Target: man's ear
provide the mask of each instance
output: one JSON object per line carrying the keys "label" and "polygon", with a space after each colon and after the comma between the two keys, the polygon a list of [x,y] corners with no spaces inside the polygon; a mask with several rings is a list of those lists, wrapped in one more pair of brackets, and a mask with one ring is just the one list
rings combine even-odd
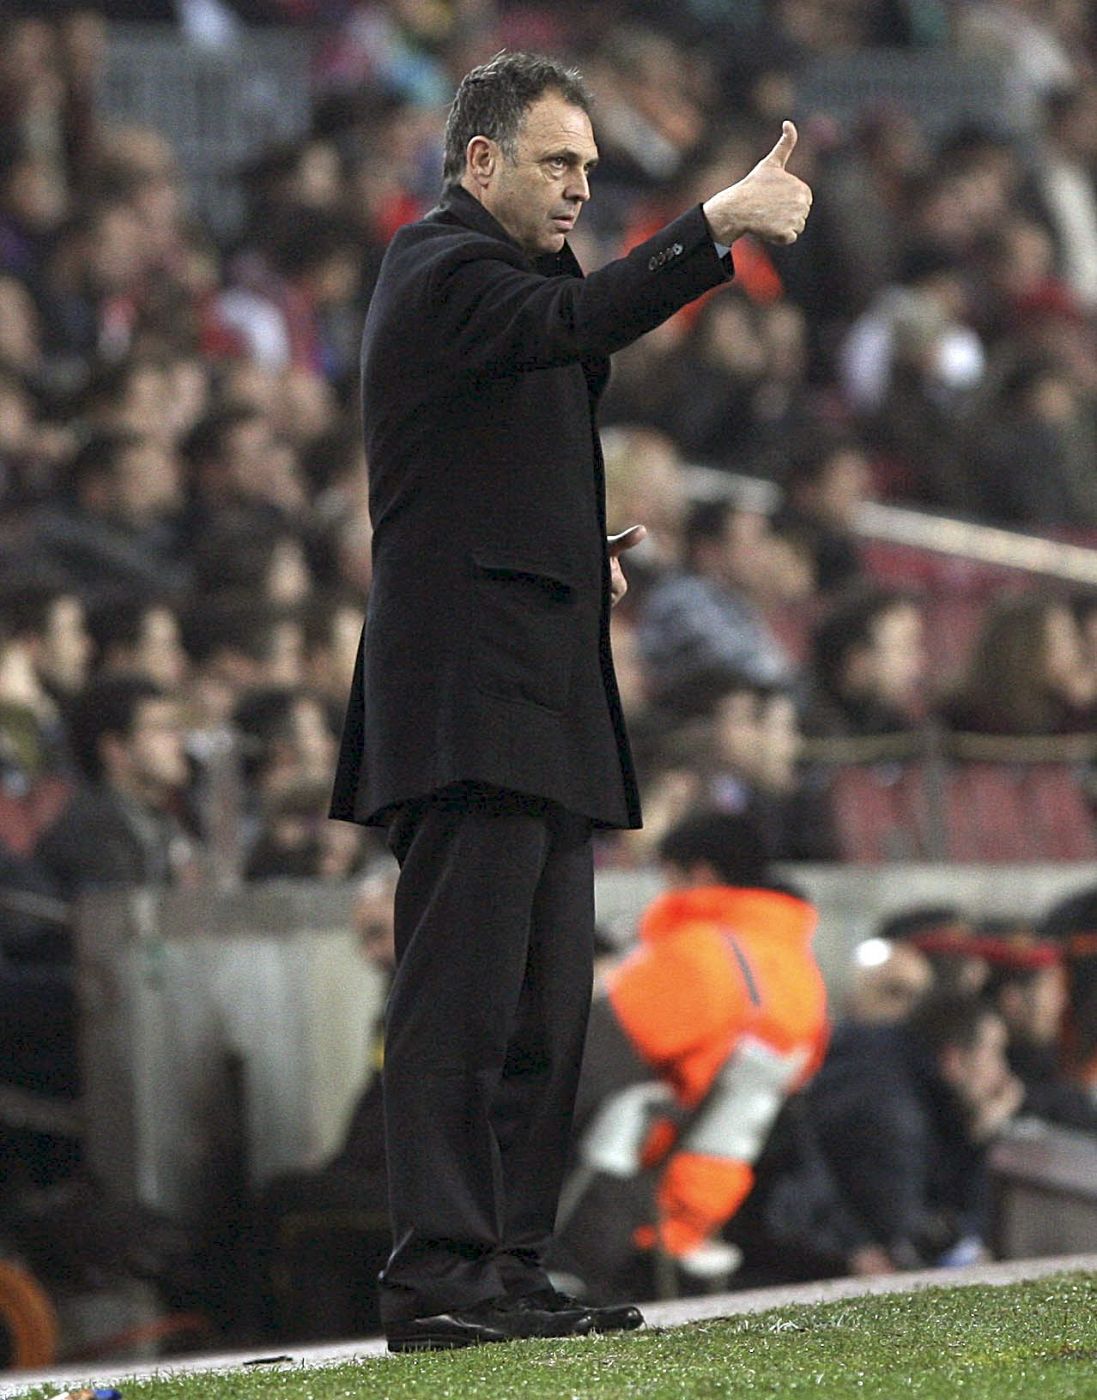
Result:
{"label": "man's ear", "polygon": [[476,184],[483,187],[490,183],[498,164],[499,150],[497,143],[485,137],[477,135],[470,140],[466,149],[466,160],[468,173]]}

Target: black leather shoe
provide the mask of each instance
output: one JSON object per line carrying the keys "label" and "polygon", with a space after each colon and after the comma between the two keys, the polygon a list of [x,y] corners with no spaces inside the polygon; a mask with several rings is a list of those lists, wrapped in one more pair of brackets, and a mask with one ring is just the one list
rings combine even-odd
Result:
{"label": "black leather shoe", "polygon": [[639,1309],[634,1304],[620,1304],[601,1306],[587,1304],[555,1289],[547,1288],[525,1296],[529,1306],[559,1315],[576,1310],[583,1311],[590,1320],[588,1331],[606,1332],[622,1330],[635,1330],[643,1325],[644,1319]]}
{"label": "black leather shoe", "polygon": [[578,1304],[572,1307],[549,1310],[537,1307],[524,1299],[496,1298],[467,1308],[390,1324],[386,1329],[389,1352],[404,1352],[446,1349],[523,1339],[565,1337],[585,1334],[593,1329],[589,1313]]}

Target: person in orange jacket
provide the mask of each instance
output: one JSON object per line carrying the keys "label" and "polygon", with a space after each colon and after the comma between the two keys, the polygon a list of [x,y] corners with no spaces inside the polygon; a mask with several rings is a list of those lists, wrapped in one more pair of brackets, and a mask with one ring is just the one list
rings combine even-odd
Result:
{"label": "person in orange jacket", "polygon": [[825,987],[811,948],[817,916],[812,904],[773,881],[758,830],[741,816],[707,811],[688,818],[667,833],[658,846],[669,887],[642,915],[639,945],[607,977],[606,998],[587,1053],[595,1060],[614,1037],[631,1051],[635,1072],[603,1098],[579,1142],[579,1165],[564,1201],[569,1207],[595,1178],[635,1179],[651,1168],[656,1176],[651,1218],[633,1225],[634,1244],[671,1258],[687,1277],[715,1279],[732,1271],[736,1253],[718,1237],[751,1190],[755,1163],[785,1099],[805,1084],[821,1063],[828,1035]]}

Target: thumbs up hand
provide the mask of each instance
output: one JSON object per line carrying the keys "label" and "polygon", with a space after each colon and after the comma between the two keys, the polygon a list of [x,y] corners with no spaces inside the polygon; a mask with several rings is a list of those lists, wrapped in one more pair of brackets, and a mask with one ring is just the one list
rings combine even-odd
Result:
{"label": "thumbs up hand", "polygon": [[812,202],[811,190],[805,183],[785,168],[797,142],[797,129],[791,121],[784,121],[781,135],[774,147],[743,179],[716,194],[704,203],[703,210],[715,241],[729,246],[741,235],[749,232],[771,243],[792,244],[803,230]]}

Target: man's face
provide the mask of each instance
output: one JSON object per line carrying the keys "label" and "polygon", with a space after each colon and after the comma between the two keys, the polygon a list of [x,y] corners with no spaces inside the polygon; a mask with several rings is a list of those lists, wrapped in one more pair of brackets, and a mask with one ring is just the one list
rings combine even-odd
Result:
{"label": "man's face", "polygon": [[137,669],[157,684],[170,691],[182,683],[187,669],[187,657],[183,648],[179,624],[173,612],[166,608],[154,607],[145,614],[137,647]]}
{"label": "man's face", "polygon": [[589,116],[558,93],[547,92],[529,107],[518,133],[516,159],[512,162],[494,145],[496,159],[488,181],[481,185],[483,205],[531,257],[560,251],[590,193],[588,178],[598,156]]}
{"label": "man's face", "polygon": [[879,700],[901,709],[909,707],[915,701],[925,667],[924,625],[921,614],[915,607],[904,604],[882,613],[872,627],[870,644],[862,651],[863,689]]}
{"label": "man's face", "polygon": [[184,748],[184,733],[178,706],[172,699],[147,699],[139,705],[129,743],[129,762],[132,774],[141,788],[150,796],[166,795],[185,786],[189,776]]}
{"label": "man's face", "polygon": [[86,682],[93,644],[86,628],[85,608],[76,597],[63,596],[57,599],[51,608],[40,654],[39,669],[46,679],[66,693],[72,693],[80,689]]}
{"label": "man's face", "polygon": [[999,1015],[989,1011],[981,1020],[977,1036],[970,1047],[950,1046],[943,1053],[941,1064],[942,1075],[969,1111],[976,1113],[1001,1093],[1010,1073],[1006,1058],[1007,1032],[1005,1024]]}

